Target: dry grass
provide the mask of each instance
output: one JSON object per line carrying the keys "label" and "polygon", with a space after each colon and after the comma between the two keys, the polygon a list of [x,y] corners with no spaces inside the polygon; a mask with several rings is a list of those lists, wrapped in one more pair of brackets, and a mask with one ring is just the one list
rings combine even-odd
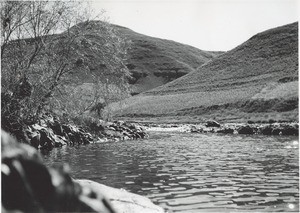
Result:
{"label": "dry grass", "polygon": [[201,106],[205,106],[216,105],[221,104],[225,102],[234,102],[239,101],[241,96],[246,100],[250,98],[259,91],[259,88],[239,88],[239,89],[205,92],[181,93],[161,95],[141,95],[132,97],[123,101],[122,102],[123,108],[117,107],[116,106],[115,110],[117,114],[150,114],[157,115],[175,113],[175,112],[183,109]]}

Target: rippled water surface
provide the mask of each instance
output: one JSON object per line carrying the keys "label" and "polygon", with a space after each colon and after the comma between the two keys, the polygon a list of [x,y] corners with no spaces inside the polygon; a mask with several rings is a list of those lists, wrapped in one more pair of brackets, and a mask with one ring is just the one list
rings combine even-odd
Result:
{"label": "rippled water surface", "polygon": [[150,133],[150,139],[137,141],[130,141],[89,145],[77,147],[65,147],[53,150],[44,156],[47,165],[64,162],[69,163],[74,178],[90,179],[110,186],[120,188],[149,197],[153,202],[173,212],[242,211],[299,211],[299,150],[298,137],[277,137],[228,135],[179,133],[157,133]]}

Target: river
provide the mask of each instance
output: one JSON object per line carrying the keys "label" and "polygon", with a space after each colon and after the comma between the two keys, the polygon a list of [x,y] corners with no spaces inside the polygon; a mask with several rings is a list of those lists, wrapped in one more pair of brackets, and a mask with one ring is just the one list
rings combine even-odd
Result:
{"label": "river", "polygon": [[122,188],[134,193],[146,196],[155,203],[172,212],[204,212],[213,211],[217,212],[248,211],[294,211],[299,212],[299,145],[297,137],[267,136],[254,135],[254,136],[206,134],[198,134],[174,132],[150,132],[150,139],[93,144],[72,147],[68,146],[55,149],[44,155],[44,160],[47,166],[59,163],[66,163],[70,165],[72,177],[80,179],[90,179],[113,187]]}

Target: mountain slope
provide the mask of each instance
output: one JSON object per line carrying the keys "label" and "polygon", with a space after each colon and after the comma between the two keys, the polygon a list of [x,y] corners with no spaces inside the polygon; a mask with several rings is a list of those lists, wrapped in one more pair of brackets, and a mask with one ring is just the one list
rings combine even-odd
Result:
{"label": "mountain slope", "polygon": [[127,28],[115,25],[114,24],[116,30],[120,33],[118,34],[131,42],[131,46],[128,52],[128,57],[127,66],[132,74],[133,78],[129,81],[133,86],[133,92],[137,94],[164,84],[195,70],[198,67],[221,54],[223,52],[212,52],[200,50],[194,47],[169,40],[161,39],[148,36],[137,33]]}
{"label": "mountain slope", "polygon": [[201,66],[195,71],[188,74],[165,85],[155,88],[127,101],[123,109],[117,113],[118,115],[161,116],[196,116],[217,117],[221,115],[225,118],[234,117],[250,118],[251,116],[258,117],[263,115],[262,113],[284,119],[298,119],[298,23],[291,24],[265,31],[254,36],[244,43]]}

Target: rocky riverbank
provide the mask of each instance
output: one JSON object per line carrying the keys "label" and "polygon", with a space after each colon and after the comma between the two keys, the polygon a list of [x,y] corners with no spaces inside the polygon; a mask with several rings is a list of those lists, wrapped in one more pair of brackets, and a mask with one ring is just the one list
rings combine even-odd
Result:
{"label": "rocky riverbank", "polygon": [[1,167],[2,187],[2,212],[67,212],[90,212],[113,213],[138,213],[142,212],[157,213],[163,213],[163,209],[155,205],[147,198],[126,191],[113,188],[88,180],[76,180],[72,179],[66,166],[61,166],[53,168],[48,168],[44,166],[41,157],[35,149],[25,144],[17,143],[7,132],[1,131],[1,155],[2,163]]}
{"label": "rocky riverbank", "polygon": [[211,133],[234,134],[246,134],[251,135],[255,134],[268,135],[286,135],[299,136],[299,127],[298,123],[282,123],[260,124],[251,124],[231,123],[221,124],[215,121],[207,121],[206,123],[194,124],[147,124],[145,125],[147,131],[177,131],[181,132],[202,133]]}
{"label": "rocky riverbank", "polygon": [[62,146],[67,145],[75,145],[106,142],[112,141],[116,141],[138,139],[142,139],[148,137],[148,136],[143,127],[139,125],[125,122],[121,121],[111,122],[107,122],[100,120],[95,120],[89,124],[90,132],[87,131],[83,128],[77,126],[73,124],[65,124],[61,123],[59,119],[50,115],[44,115],[39,121],[39,122],[32,125],[26,126],[24,133],[26,140],[25,142],[38,149],[44,149],[48,150],[53,148]]}
{"label": "rocky riverbank", "polygon": [[257,124],[253,123],[249,124],[233,123],[228,123],[222,124],[212,120],[205,122],[207,123],[191,124],[142,124],[131,122],[118,121],[112,122],[106,122],[102,120],[96,120],[96,119],[89,123],[88,130],[70,123],[63,123],[56,117],[49,115],[44,115],[39,121],[38,123],[26,126],[23,132],[25,140],[25,142],[38,149],[45,150],[50,150],[55,147],[60,147],[66,145],[76,145],[94,143],[113,142],[126,140],[141,139],[149,137],[147,132],[156,131],[175,131],[197,133],[211,133],[234,134],[247,134],[251,135],[255,134],[268,135],[290,135],[299,136],[299,127],[298,123],[271,123]]}

